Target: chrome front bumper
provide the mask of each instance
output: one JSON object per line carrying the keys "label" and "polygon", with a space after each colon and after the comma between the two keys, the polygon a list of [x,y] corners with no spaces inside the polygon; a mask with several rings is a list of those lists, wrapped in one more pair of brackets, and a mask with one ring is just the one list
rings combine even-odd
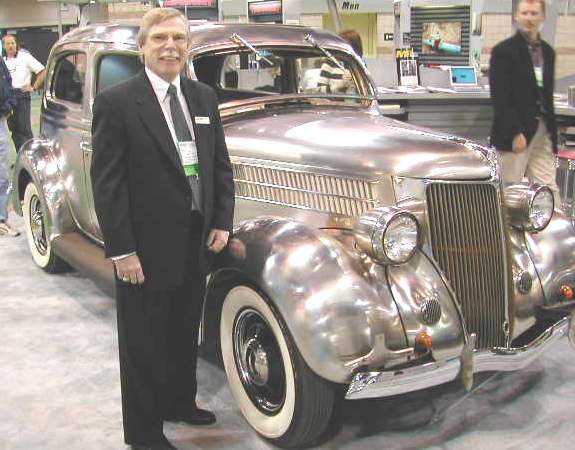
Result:
{"label": "chrome front bumper", "polygon": [[[434,362],[395,371],[369,372],[362,372],[355,375],[344,398],[348,399],[359,399],[391,396],[414,391],[442,384],[456,379],[462,372],[463,358],[458,357],[442,362]],[[472,364],[468,369],[472,370],[474,373],[484,371],[511,371],[523,368],[539,357],[546,349],[564,337],[569,334],[571,344],[575,346],[575,315],[573,311],[570,317],[566,317],[549,328],[530,344],[519,348],[496,348],[486,351],[474,351],[471,358]]]}

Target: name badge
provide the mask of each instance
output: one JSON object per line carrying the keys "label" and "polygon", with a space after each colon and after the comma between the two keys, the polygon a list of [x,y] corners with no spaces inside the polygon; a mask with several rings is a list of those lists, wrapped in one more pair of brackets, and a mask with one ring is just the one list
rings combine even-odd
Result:
{"label": "name badge", "polygon": [[534,67],[535,76],[537,83],[538,87],[542,88],[544,87],[543,72],[543,67]]}
{"label": "name badge", "polygon": [[186,176],[199,176],[199,168],[197,152],[195,141],[182,141],[178,143],[178,147],[182,163],[184,170]]}
{"label": "name badge", "polygon": [[208,116],[195,116],[195,120],[196,124],[201,125],[208,125],[210,124],[210,120]]}

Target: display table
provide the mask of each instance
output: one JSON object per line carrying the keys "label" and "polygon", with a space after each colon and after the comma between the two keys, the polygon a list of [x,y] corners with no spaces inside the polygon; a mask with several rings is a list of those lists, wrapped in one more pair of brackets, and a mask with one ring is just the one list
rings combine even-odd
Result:
{"label": "display table", "polygon": [[[493,118],[493,112],[490,96],[488,91],[474,93],[419,92],[409,93],[386,93],[378,95],[378,101],[381,106],[387,105],[390,109],[382,111],[384,114],[412,124],[472,139],[483,144],[487,145]],[[569,134],[568,127],[575,127],[575,107],[569,107],[565,101],[559,101],[554,104],[559,131],[560,142],[564,143]],[[397,105],[393,109],[391,105]]]}
{"label": "display table", "polygon": [[569,106],[566,102],[562,101],[555,101],[555,112],[558,119],[560,118],[567,122],[571,121],[569,127],[575,125],[575,107]]}
{"label": "display table", "polygon": [[556,180],[560,191],[562,202],[561,206],[565,213],[575,222],[575,194],[574,190],[575,184],[575,150],[565,148],[561,148],[558,152],[556,163],[557,168],[556,175]]}
{"label": "display table", "polygon": [[493,116],[489,92],[460,93],[433,92],[399,93],[389,93],[379,94],[378,99],[380,105],[397,104],[401,106],[401,113],[394,116],[389,114],[391,116],[415,125],[433,129],[472,139],[486,145],[490,130]]}

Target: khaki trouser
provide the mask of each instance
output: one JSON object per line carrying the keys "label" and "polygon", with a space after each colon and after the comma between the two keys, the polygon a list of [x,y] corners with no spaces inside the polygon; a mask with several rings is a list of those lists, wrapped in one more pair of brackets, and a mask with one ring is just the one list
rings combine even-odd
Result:
{"label": "khaki trouser", "polygon": [[498,152],[502,178],[505,183],[521,182],[525,178],[532,182],[540,184],[548,185],[554,195],[556,207],[560,207],[561,203],[558,187],[556,183],[556,179],[555,156],[552,149],[552,143],[544,123],[541,119],[535,135],[526,150],[519,153],[515,153],[510,151]]}

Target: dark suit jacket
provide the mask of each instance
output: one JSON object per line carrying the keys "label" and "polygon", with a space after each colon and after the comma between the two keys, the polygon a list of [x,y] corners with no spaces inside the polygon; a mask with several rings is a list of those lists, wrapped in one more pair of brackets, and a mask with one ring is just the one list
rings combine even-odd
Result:
{"label": "dark suit jacket", "polygon": [[[159,103],[146,74],[143,70],[138,76],[98,94],[94,102],[92,127],[93,151],[91,174],[96,211],[104,238],[106,256],[116,256],[136,251],[141,260],[147,285],[155,289],[169,289],[181,284],[184,277],[190,232],[192,193]],[[204,221],[204,243],[210,228],[232,230],[234,193],[232,172],[214,91],[204,84],[182,78],[181,85],[193,121],[199,163]],[[200,267],[207,272],[210,264],[211,253],[204,248],[200,253]],[[211,124],[196,124],[195,116],[208,116]]]}
{"label": "dark suit jacket", "polygon": [[546,42],[542,41],[544,88],[541,94],[537,85],[529,49],[525,39],[518,31],[514,36],[501,42],[493,48],[490,63],[490,84],[491,96],[494,109],[494,119],[491,134],[491,142],[498,150],[511,151],[513,138],[520,133],[524,134],[529,143],[532,139],[538,127],[537,115],[541,101],[548,114],[546,120],[547,128],[552,140],[554,152],[557,147],[557,135],[553,99],[555,52]]}
{"label": "dark suit jacket", "polygon": [[16,104],[14,93],[12,86],[12,81],[10,73],[3,59],[0,56],[0,118],[10,115]]}

